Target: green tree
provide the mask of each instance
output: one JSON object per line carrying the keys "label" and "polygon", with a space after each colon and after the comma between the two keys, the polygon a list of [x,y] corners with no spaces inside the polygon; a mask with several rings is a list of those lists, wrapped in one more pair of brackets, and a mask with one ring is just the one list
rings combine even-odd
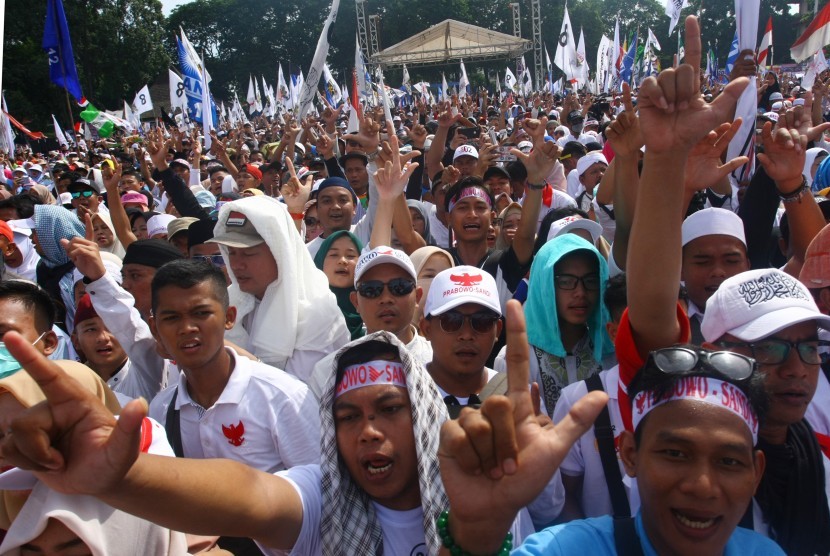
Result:
{"label": "green tree", "polygon": [[[86,0],[82,2],[65,2],[64,6],[72,40],[76,64],[84,93],[98,108],[121,109],[124,99],[131,101],[135,92],[163,72],[170,60],[163,46],[163,17],[159,0]],[[65,91],[50,82],[46,57],[40,46],[45,19],[45,1],[7,3],[3,67],[6,98],[13,113],[36,128],[45,129],[51,122],[51,113],[55,113],[64,125],[68,124]],[[73,103],[72,110],[77,121],[80,109]]]}

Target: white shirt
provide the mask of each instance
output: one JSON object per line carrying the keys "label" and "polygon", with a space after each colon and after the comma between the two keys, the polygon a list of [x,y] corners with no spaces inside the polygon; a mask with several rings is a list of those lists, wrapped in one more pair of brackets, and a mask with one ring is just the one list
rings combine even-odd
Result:
{"label": "white shirt", "polygon": [[114,335],[129,357],[131,365],[117,373],[118,381],[113,383],[112,377],[108,383],[113,391],[131,398],[143,397],[149,402],[158,394],[165,385],[166,372],[176,377],[178,371],[173,363],[162,358],[156,351],[156,343],[147,324],[134,306],[134,299],[131,294],[118,285],[109,274],[105,273],[102,277],[86,286],[86,291],[90,296],[93,307],[109,331]]}
{"label": "white shirt", "polygon": [[445,249],[449,247],[450,235],[448,227],[438,218],[436,205],[427,202],[428,208],[427,210],[429,222],[430,235],[435,245]]}
{"label": "white shirt", "polygon": [[[593,427],[576,441],[560,466],[560,470],[563,475],[571,477],[583,476],[581,506],[586,517],[597,517],[614,513]],[[619,410],[618,392],[619,378],[619,366],[614,366],[611,370],[599,372],[603,387],[609,398],[607,406],[617,448],[620,434],[625,430]],[[558,422],[565,417],[576,402],[588,393],[585,381],[579,381],[563,388],[553,414],[553,422]],[[629,493],[629,485],[625,486],[633,516],[638,508],[633,505],[637,503]],[[625,477],[625,470],[619,458],[618,448],[617,457],[621,475]]]}
{"label": "white shirt", "polygon": [[166,422],[168,408],[174,393],[178,391],[175,407],[179,412],[182,448],[185,457],[198,459],[211,458],[225,458],[244,463],[262,471],[271,473],[298,465],[317,463],[320,457],[320,439],[319,409],[316,401],[303,383],[279,369],[238,356],[232,349],[226,348],[232,357],[234,368],[220,398],[209,408],[203,408],[188,395],[186,375],[181,373],[178,385],[165,390],[154,399],[150,407],[150,415],[162,424]]}
{"label": "white shirt", "polygon": [[[576,201],[568,194],[553,187],[553,194],[550,207],[546,205],[542,202],[537,220],[536,233],[539,231],[542,221],[547,215],[551,211],[567,207],[577,207]],[[523,206],[527,193],[520,199],[519,203]]]}
{"label": "white shirt", "polygon": [[[322,489],[322,472],[319,465],[304,465],[280,472],[278,476],[288,481],[296,490],[302,501],[303,509],[303,521],[297,541],[289,554],[293,556],[317,556],[323,554],[321,528],[323,496]],[[377,517],[383,536],[383,556],[413,556],[427,553],[423,524],[423,512],[421,507],[401,511],[389,509],[373,502]],[[514,536],[514,546],[518,546],[528,535],[533,533],[533,527],[524,509],[514,521],[511,530]],[[281,551],[259,546],[266,555],[284,554]]]}

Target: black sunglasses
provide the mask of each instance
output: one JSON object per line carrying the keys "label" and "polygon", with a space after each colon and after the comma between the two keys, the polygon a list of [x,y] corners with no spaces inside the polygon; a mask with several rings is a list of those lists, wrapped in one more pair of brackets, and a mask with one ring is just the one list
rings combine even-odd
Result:
{"label": "black sunglasses", "polygon": [[684,374],[703,369],[712,371],[724,378],[738,382],[748,379],[756,368],[755,360],[743,355],[727,351],[712,351],[676,346],[652,351],[647,359],[645,368],[654,368],[666,374]]}
{"label": "black sunglasses", "polygon": [[415,289],[416,285],[415,281],[407,278],[395,278],[385,283],[378,280],[371,280],[361,283],[356,286],[356,290],[360,296],[369,299],[374,299],[381,296],[385,287],[387,287],[392,295],[396,297],[400,297],[408,295]]}
{"label": "black sunglasses", "polygon": [[501,317],[489,311],[482,311],[471,314],[466,314],[456,311],[451,310],[436,317],[439,321],[442,331],[450,333],[456,332],[461,329],[465,321],[469,321],[471,327],[475,332],[482,333],[486,333],[491,331],[496,323]]}

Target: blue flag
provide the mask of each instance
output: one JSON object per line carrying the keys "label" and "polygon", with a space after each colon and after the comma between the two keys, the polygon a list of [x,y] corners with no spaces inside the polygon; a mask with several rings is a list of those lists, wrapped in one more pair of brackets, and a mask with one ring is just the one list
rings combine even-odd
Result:
{"label": "blue flag", "polygon": [[[202,72],[202,63],[192,46],[187,42],[177,37],[178,53],[184,91],[187,102],[187,117],[193,122],[203,123],[202,114],[203,93]],[[215,101],[211,100],[212,122],[218,122],[218,117],[216,111]]]}
{"label": "blue flag", "polygon": [[730,74],[737,59],[739,52],[739,47],[737,29],[731,44],[730,49],[726,63],[726,73]]}
{"label": "blue flag", "polygon": [[75,64],[72,46],[66,18],[61,0],[47,0],[47,12],[42,47],[47,52],[50,71],[50,78],[52,82],[63,87],[80,103],[85,102]]}
{"label": "blue flag", "polygon": [[620,80],[631,84],[632,72],[637,49],[637,32],[635,31],[629,48],[624,56],[620,73]]}

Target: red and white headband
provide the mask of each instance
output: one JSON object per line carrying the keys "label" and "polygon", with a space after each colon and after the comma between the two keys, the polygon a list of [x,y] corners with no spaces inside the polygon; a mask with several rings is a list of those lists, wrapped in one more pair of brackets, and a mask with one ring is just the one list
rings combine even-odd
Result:
{"label": "red and white headband", "polygon": [[346,368],[341,379],[336,388],[335,399],[353,390],[367,386],[390,385],[406,388],[406,377],[402,363],[398,362],[382,360],[374,360],[369,362],[352,365]]}

